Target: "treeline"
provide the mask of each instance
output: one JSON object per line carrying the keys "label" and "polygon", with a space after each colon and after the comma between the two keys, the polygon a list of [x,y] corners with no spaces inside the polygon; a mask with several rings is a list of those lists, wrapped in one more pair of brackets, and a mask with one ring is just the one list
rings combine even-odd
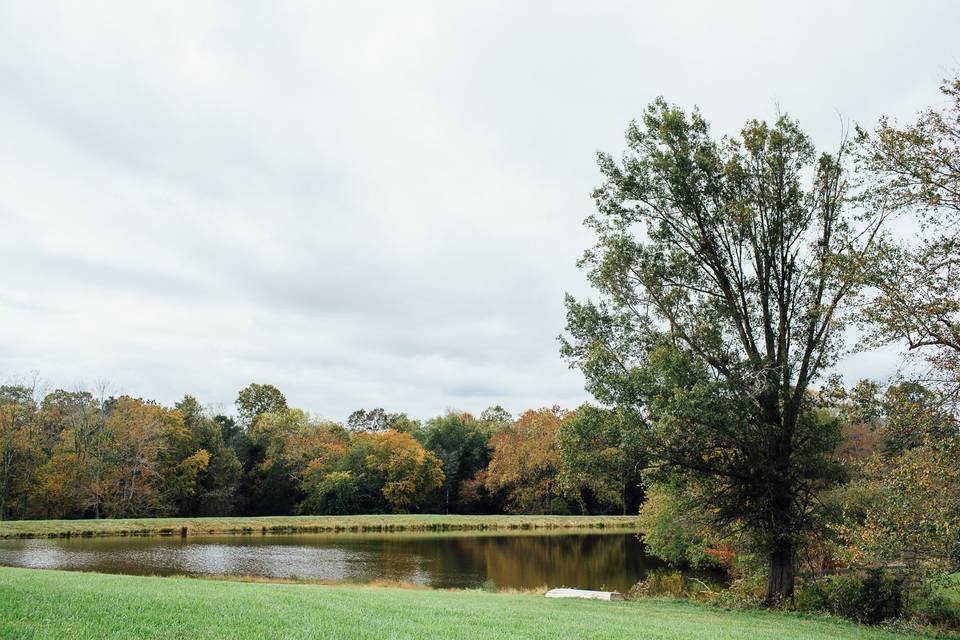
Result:
{"label": "treeline", "polygon": [[252,384],[238,393],[235,415],[212,414],[194,397],[186,396],[172,407],[124,395],[114,397],[83,390],[37,394],[32,386],[0,385],[0,519],[387,513],[636,513],[640,501],[638,436],[616,412],[585,406],[571,412],[553,408],[526,411],[516,419],[498,405],[484,411],[478,416],[453,412],[425,421],[379,409],[354,411],[345,424],[318,419],[299,409],[289,407],[285,396],[273,385]]}

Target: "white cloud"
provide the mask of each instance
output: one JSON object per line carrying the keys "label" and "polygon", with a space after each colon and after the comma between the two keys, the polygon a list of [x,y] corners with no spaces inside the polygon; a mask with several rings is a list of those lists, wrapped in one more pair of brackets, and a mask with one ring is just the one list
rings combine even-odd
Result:
{"label": "white cloud", "polygon": [[[935,99],[937,82],[958,63],[954,32],[960,12],[954,3],[804,3],[787,9],[772,4],[516,3],[271,4],[122,2],[90,4],[0,1],[0,286],[0,375],[38,370],[57,386],[109,377],[121,390],[170,402],[187,392],[229,406],[239,388],[254,380],[280,385],[294,404],[339,419],[356,407],[380,405],[425,416],[453,407],[476,411],[495,401],[513,409],[584,401],[581,379],[559,359],[555,337],[563,327],[562,292],[588,292],[574,261],[591,240],[580,222],[591,210],[595,150],[620,151],[625,124],[658,94],[685,105],[698,104],[720,133],[734,132],[748,117],[774,115],[777,105],[797,117],[823,147],[837,143],[843,117],[870,124],[883,112],[905,117]],[[895,355],[880,354],[847,366],[851,375],[894,368]]]}

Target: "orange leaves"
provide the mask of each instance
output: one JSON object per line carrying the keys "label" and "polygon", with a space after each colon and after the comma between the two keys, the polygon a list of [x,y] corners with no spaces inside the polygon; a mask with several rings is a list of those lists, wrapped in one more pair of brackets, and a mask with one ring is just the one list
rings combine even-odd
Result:
{"label": "orange leaves", "polygon": [[558,477],[561,461],[556,445],[557,432],[567,416],[566,412],[555,407],[551,409],[530,410],[521,415],[512,426],[494,435],[491,439],[493,454],[487,470],[486,485],[491,492],[505,491],[510,505],[515,512],[549,512],[551,500],[559,494]]}

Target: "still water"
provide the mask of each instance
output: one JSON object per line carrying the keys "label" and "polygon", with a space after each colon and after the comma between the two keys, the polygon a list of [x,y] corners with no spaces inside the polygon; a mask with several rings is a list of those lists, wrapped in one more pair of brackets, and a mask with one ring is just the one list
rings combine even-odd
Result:
{"label": "still water", "polygon": [[0,565],[144,575],[235,575],[351,582],[393,581],[420,584],[435,588],[475,588],[491,582],[498,588],[572,587],[577,588],[627,590],[659,562],[644,553],[643,546],[633,534],[562,534],[485,535],[481,534],[374,534],[352,535],[230,536],[178,538],[92,538],[0,540]]}

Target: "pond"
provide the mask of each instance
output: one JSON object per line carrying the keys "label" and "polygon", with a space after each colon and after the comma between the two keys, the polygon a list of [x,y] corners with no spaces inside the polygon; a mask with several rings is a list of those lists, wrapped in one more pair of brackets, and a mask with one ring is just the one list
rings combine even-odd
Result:
{"label": "pond", "polygon": [[475,588],[492,584],[499,588],[572,587],[586,589],[627,590],[660,562],[648,555],[635,535],[622,533],[564,533],[552,534],[354,534],[267,536],[258,535],[203,537],[127,537],[0,540],[0,565],[144,575],[248,576],[365,583],[379,581],[413,583],[436,588]]}

